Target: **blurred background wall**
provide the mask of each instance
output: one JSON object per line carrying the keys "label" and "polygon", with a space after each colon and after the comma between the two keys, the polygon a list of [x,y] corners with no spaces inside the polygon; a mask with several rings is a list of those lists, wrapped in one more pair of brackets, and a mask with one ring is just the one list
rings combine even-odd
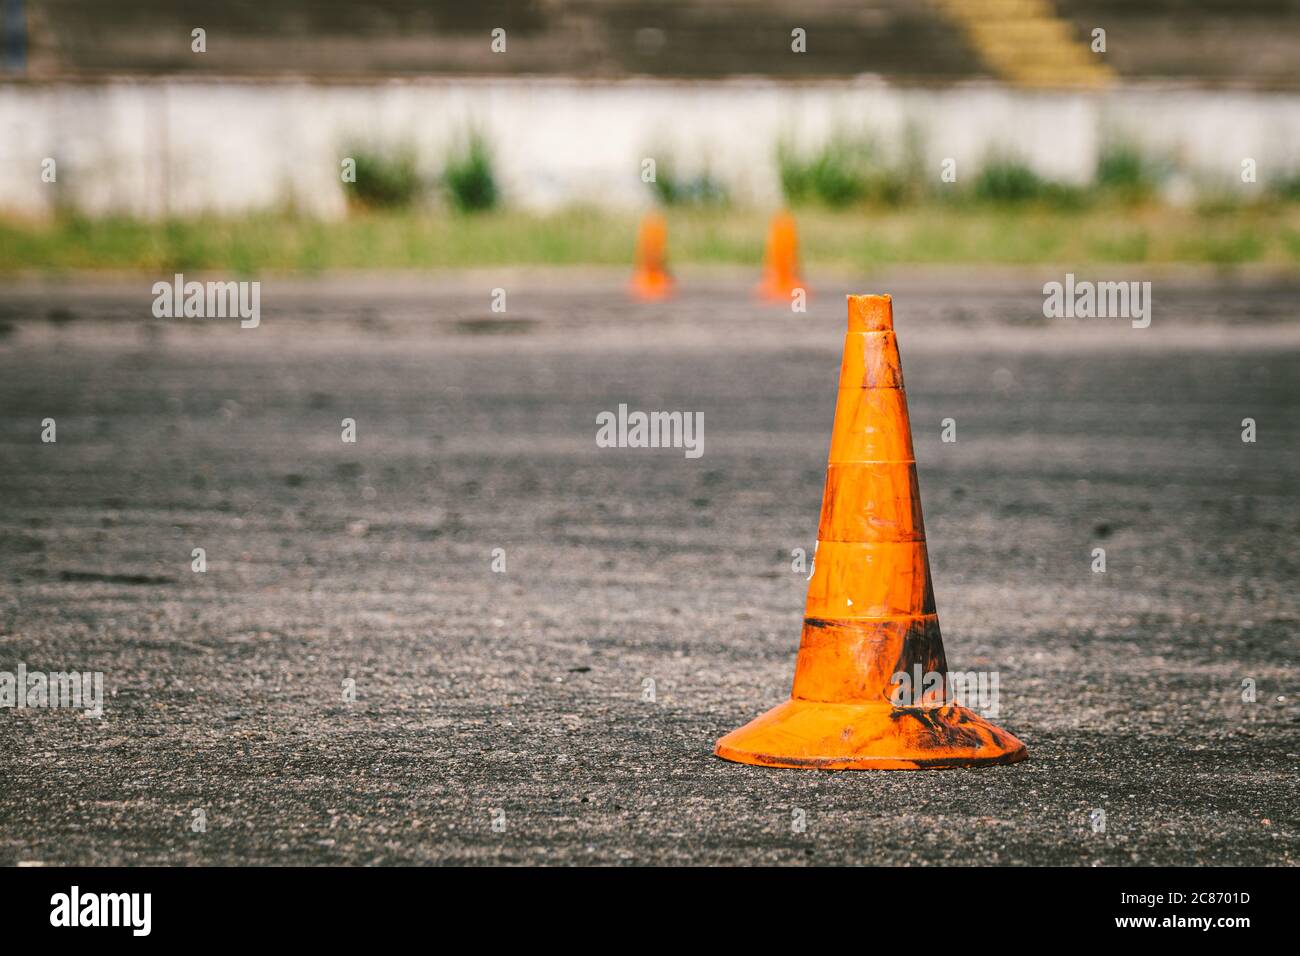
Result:
{"label": "blurred background wall", "polygon": [[[3,0],[10,9],[26,7],[30,76],[207,73],[266,76],[293,73],[337,78],[437,74],[719,77],[745,75],[798,78],[880,74],[901,82],[936,83],[1002,75],[994,49],[1000,44],[1037,69],[1074,65],[1067,48],[1100,26],[1109,33],[1105,64],[1125,79],[1181,79],[1201,83],[1293,88],[1300,84],[1299,4],[1293,0],[910,0],[698,0],[480,0],[470,3],[407,0],[55,0]],[[215,39],[202,59],[190,54],[189,32],[200,25]],[[509,56],[492,55],[485,38],[497,26],[509,31]],[[810,52],[800,59],[790,55],[789,32],[796,26],[808,31]]]}

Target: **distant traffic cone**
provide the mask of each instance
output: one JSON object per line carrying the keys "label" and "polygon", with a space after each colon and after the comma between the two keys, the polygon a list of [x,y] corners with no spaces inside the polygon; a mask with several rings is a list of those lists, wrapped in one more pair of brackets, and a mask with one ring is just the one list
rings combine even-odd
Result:
{"label": "distant traffic cone", "polygon": [[786,210],[774,216],[771,222],[765,255],[763,274],[757,292],[765,300],[789,302],[795,288],[804,288],[804,284],[798,273],[798,245],[796,224],[793,216]]}
{"label": "distant traffic cone", "polygon": [[673,281],[666,268],[667,225],[664,217],[658,213],[648,213],[642,220],[638,230],[635,258],[635,271],[629,287],[630,294],[635,298],[645,301],[659,300],[669,297],[673,290]]}
{"label": "distant traffic cone", "polygon": [[[849,296],[848,324],[813,573],[810,582],[791,699],[719,740],[714,753],[729,760],[767,766],[832,769],[918,769],[1016,762],[1026,757],[1026,748],[1018,739],[949,699],[951,693],[931,582],[907,406],[889,296]],[[931,691],[918,699],[908,686],[917,679]]]}

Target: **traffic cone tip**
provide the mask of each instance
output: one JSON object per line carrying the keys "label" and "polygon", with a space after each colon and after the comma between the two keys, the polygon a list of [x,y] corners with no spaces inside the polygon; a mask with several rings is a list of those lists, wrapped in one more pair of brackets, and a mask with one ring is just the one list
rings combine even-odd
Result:
{"label": "traffic cone tip", "polygon": [[893,331],[892,297],[888,294],[848,295],[848,332]]}

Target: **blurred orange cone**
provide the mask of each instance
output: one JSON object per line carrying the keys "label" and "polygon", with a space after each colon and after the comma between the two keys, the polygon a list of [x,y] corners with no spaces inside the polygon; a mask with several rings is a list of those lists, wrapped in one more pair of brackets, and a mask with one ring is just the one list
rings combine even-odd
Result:
{"label": "blurred orange cone", "polygon": [[644,302],[668,298],[673,292],[673,281],[666,269],[666,254],[667,230],[665,218],[660,213],[647,213],[642,220],[638,230],[635,258],[635,270],[629,288],[631,296]]}
{"label": "blurred orange cone", "polygon": [[1016,762],[1026,757],[1026,748],[1019,740],[953,700],[932,588],[909,421],[889,296],[850,296],[848,324],[813,573],[810,582],[791,699],[717,741],[715,755],[738,762],[780,767],[835,769],[920,769]]}
{"label": "blurred orange cone", "polygon": [[757,290],[761,297],[768,300],[789,302],[795,289],[805,287],[798,273],[798,245],[796,224],[793,216],[787,211],[783,211],[772,218],[765,255],[763,275]]}

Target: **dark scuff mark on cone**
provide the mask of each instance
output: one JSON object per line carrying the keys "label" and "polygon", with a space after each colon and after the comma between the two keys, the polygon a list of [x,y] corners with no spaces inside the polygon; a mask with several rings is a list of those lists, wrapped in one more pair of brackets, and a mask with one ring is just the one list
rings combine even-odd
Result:
{"label": "dark scuff mark on cone", "polygon": [[965,714],[962,708],[941,707],[937,708],[918,708],[897,708],[891,711],[890,716],[896,723],[906,717],[911,717],[921,726],[932,742],[947,748],[963,746],[976,748],[989,742],[988,737],[975,728],[961,725],[969,723],[964,720]]}

